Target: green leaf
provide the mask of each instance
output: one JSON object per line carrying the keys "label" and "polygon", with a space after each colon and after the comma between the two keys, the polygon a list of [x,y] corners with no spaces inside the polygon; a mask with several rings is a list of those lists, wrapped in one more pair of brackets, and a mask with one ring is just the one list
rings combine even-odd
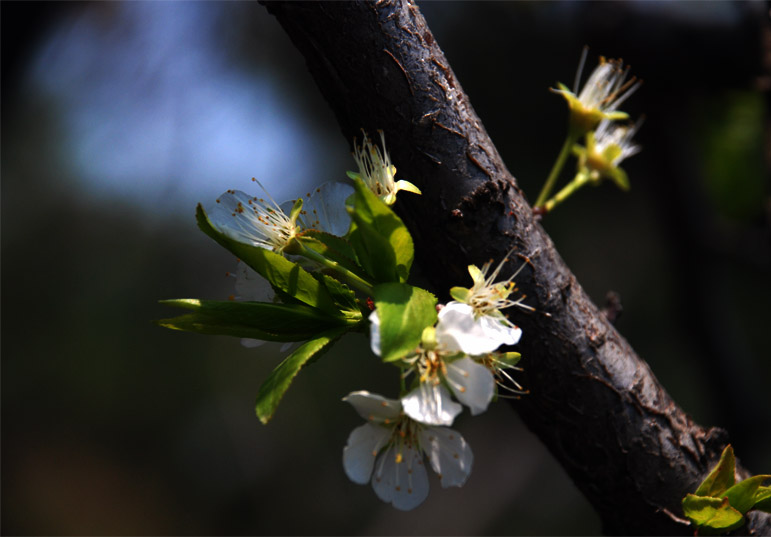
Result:
{"label": "green leaf", "polygon": [[698,496],[704,496],[719,497],[735,483],[735,458],[732,446],[728,445],[724,450],[718,463],[700,485],[694,494]]}
{"label": "green leaf", "polygon": [[386,239],[366,224],[362,227],[357,221],[361,219],[354,216],[351,210],[352,223],[349,232],[349,240],[356,252],[358,260],[371,279],[379,282],[398,281],[398,277],[394,252]]}
{"label": "green leaf", "polygon": [[353,205],[347,208],[354,224],[348,234],[362,267],[379,282],[398,281],[403,282],[407,280],[414,256],[414,248],[411,236],[400,218],[359,179],[354,179],[355,194],[349,199]]}
{"label": "green leaf", "polygon": [[228,237],[213,227],[200,203],[196,212],[197,222],[201,230],[235,255],[270,282],[274,287],[305,304],[312,306],[333,315],[340,315],[327,289],[309,273],[297,264],[276,253],[266,249],[238,242]]}
{"label": "green leaf", "polygon": [[252,302],[218,301],[191,299],[162,300],[161,303],[194,311],[193,313],[173,318],[156,321],[159,325],[167,328],[204,334],[225,335],[259,339],[269,341],[301,341],[306,340],[325,330],[343,325],[345,321],[338,317],[332,317],[314,308],[298,304],[279,304]]}
{"label": "green leaf", "polygon": [[757,475],[737,483],[726,491],[721,496],[728,499],[732,507],[743,514],[750,510],[756,504],[756,494],[764,480],[771,479],[771,475]]}
{"label": "green leaf", "polygon": [[325,257],[334,261],[357,275],[366,279],[368,275],[364,269],[360,266],[356,260],[356,252],[350,243],[342,238],[325,232],[312,229],[303,232],[297,237],[303,245]]}
{"label": "green leaf", "polygon": [[723,532],[732,530],[742,525],[744,521],[742,514],[732,507],[727,499],[722,499],[688,494],[683,500],[682,505],[685,515],[697,526],[710,528]]}
{"label": "green leaf", "polygon": [[298,348],[277,366],[259,389],[256,404],[256,413],[262,424],[267,424],[271,419],[284,395],[301,368],[315,360],[329,348],[331,344],[345,332],[347,328],[338,328],[327,331],[310,340]]}
{"label": "green leaf", "polygon": [[766,512],[771,513],[771,487],[765,487],[761,486],[758,490],[755,495],[755,502],[753,508],[762,511]]}
{"label": "green leaf", "polygon": [[381,359],[386,362],[398,360],[414,350],[419,345],[424,328],[434,325],[437,319],[436,305],[437,301],[435,296],[422,289],[401,283],[387,283],[374,286],[374,300],[380,323],[380,339]]}
{"label": "green leaf", "polygon": [[348,286],[336,279],[326,274],[318,273],[317,276],[330,293],[333,299],[337,305],[341,313],[347,319],[355,321],[361,321],[362,315],[354,291]]}

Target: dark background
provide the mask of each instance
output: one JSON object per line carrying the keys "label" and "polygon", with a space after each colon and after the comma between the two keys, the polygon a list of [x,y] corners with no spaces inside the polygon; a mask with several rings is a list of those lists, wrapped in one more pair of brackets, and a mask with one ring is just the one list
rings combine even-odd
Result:
{"label": "dark background", "polygon": [[[327,180],[341,180],[353,164],[347,145],[288,38],[261,6],[249,3],[2,3],[2,533],[10,534],[587,534],[601,529],[591,508],[507,403],[495,404],[484,416],[455,422],[475,453],[475,470],[463,489],[442,490],[435,479],[427,503],[405,514],[381,503],[370,489],[346,481],[340,453],[359,417],[339,399],[356,388],[393,395],[394,372],[374,359],[364,338],[352,336],[300,375],[269,426],[261,426],[252,410],[257,388],[280,359],[278,344],[247,350],[234,339],[171,332],[155,327],[150,320],[174,314],[156,300],[175,297],[225,298],[232,293],[234,259],[195,229],[194,203],[211,201],[227,188],[252,189],[255,175],[280,202]],[[565,135],[565,102],[547,90],[559,80],[571,87],[582,46],[591,47],[585,77],[600,54],[623,58],[645,85],[623,107],[635,117],[647,116],[638,138],[644,151],[624,163],[633,187],[625,194],[608,184],[581,192],[543,221],[559,250],[594,300],[602,305],[609,289],[620,294],[625,310],[617,325],[683,408],[702,424],[727,427],[739,457],[754,473],[771,472],[768,333],[771,265],[768,133],[771,39],[767,5],[759,2],[435,3],[419,5],[501,154],[529,198],[534,200]]]}

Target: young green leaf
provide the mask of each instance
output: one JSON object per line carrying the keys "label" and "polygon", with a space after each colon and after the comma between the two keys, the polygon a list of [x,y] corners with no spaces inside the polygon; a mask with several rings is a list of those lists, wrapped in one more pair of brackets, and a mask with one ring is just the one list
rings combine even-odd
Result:
{"label": "young green leaf", "polygon": [[302,232],[297,238],[303,245],[327,258],[336,262],[345,268],[358,275],[365,278],[368,277],[366,273],[356,260],[356,253],[352,245],[343,238],[324,232],[312,229]]}
{"label": "young green leaf", "polygon": [[735,509],[731,507],[727,499],[722,499],[689,494],[683,499],[682,506],[686,517],[690,519],[692,523],[700,527],[711,528],[720,532],[730,531],[742,525],[744,521],[743,515]]}
{"label": "young green leaf", "polygon": [[340,315],[327,289],[309,273],[297,264],[270,250],[242,243],[231,239],[213,227],[200,203],[196,211],[196,219],[201,230],[235,255],[270,282],[274,287],[304,303],[333,315]]}
{"label": "young green leaf", "polygon": [[396,262],[393,250],[386,238],[376,232],[372,226],[366,222],[362,222],[364,217],[357,217],[351,208],[352,225],[349,232],[348,239],[356,251],[357,257],[363,268],[370,276],[372,280],[379,282],[398,281],[398,275],[396,271]]}
{"label": "young green leaf", "polygon": [[319,272],[316,276],[324,285],[330,293],[332,297],[339,309],[341,314],[350,321],[355,322],[362,320],[362,314],[357,302],[355,294],[352,289],[343,283],[332,277]]}
{"label": "young green leaf", "polygon": [[226,335],[272,341],[304,341],[330,328],[343,326],[346,322],[339,317],[332,317],[314,308],[298,304],[280,304],[251,302],[215,301],[192,299],[161,300],[161,303],[194,311],[192,313],[173,318],[156,321],[162,327],[205,334]]}
{"label": "young green leaf", "polygon": [[702,496],[719,497],[735,483],[735,458],[732,446],[728,445],[724,450],[718,463],[699,486],[694,494],[697,496]]}
{"label": "young green leaf", "polygon": [[757,503],[756,495],[762,483],[766,480],[771,479],[771,475],[757,475],[739,482],[720,495],[728,499],[732,507],[743,514],[750,510]]}
{"label": "young green leaf", "polygon": [[285,393],[302,367],[319,358],[319,356],[329,348],[331,344],[345,332],[348,328],[336,328],[318,335],[298,348],[277,366],[259,389],[256,404],[256,413],[262,424],[267,424],[272,417]]}
{"label": "young green leaf", "polygon": [[406,282],[414,257],[414,248],[411,236],[400,218],[359,179],[354,179],[355,194],[350,199],[352,205],[347,208],[355,225],[350,228],[349,237],[361,265],[380,282],[395,281]]}
{"label": "young green leaf", "polygon": [[380,347],[382,360],[386,362],[398,360],[412,351],[419,345],[424,328],[434,325],[437,319],[436,305],[437,301],[434,295],[422,289],[401,283],[386,283],[375,286],[374,291],[374,300],[380,323]]}

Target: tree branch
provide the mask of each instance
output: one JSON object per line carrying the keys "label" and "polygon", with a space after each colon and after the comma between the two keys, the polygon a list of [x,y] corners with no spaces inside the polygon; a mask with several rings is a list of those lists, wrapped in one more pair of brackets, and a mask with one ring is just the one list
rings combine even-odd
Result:
{"label": "tree branch", "polygon": [[[405,0],[393,0],[374,3],[347,2],[321,3],[269,2],[267,6],[305,57],[311,73],[332,108],[347,140],[360,136],[362,127],[370,133],[382,128],[400,176],[418,185],[423,196],[402,195],[397,206],[414,236],[421,267],[436,290],[443,291],[467,281],[466,265],[502,259],[511,248],[526,265],[517,281],[538,313],[516,316],[525,334],[521,343],[525,384],[532,392],[514,404],[523,419],[553,453],[598,512],[608,533],[641,534],[693,534],[693,529],[681,520],[681,498],[697,487],[728,441],[725,430],[699,427],[674,403],[647,366],[588,298],[532,214],[531,208],[498,154],[417,7]],[[758,533],[771,533],[770,516],[753,515],[746,529]],[[521,264],[516,261],[509,264],[509,272]],[[740,478],[749,474],[739,469]]]}

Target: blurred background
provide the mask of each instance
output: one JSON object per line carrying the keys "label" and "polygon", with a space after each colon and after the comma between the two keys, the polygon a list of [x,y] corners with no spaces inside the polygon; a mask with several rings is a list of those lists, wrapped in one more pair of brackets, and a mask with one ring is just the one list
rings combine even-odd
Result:
{"label": "blurred background", "polygon": [[[521,425],[513,405],[497,404],[479,418],[455,422],[475,452],[475,470],[463,489],[442,490],[435,478],[426,504],[407,514],[382,504],[370,489],[346,481],[340,456],[348,434],[361,420],[340,398],[358,388],[391,395],[395,373],[375,360],[363,337],[351,336],[299,376],[269,426],[260,425],[252,410],[258,387],[281,358],[278,344],[247,350],[237,340],[162,330],[150,321],[178,313],[158,304],[158,299],[184,297],[223,299],[233,292],[234,258],[197,230],[193,216],[197,201],[210,202],[229,187],[251,191],[256,176],[280,202],[327,180],[341,180],[354,165],[348,147],[296,51],[273,19],[256,3],[160,2],[2,3],[2,534],[592,534],[601,531],[597,516],[538,440]],[[619,293],[625,310],[617,325],[682,407],[701,424],[727,427],[739,458],[755,473],[771,473],[768,334],[771,269],[768,90],[771,85],[771,41],[767,4],[760,2],[420,3],[420,8],[512,173],[533,201],[565,134],[566,103],[546,89],[561,81],[571,87],[583,45],[591,47],[585,77],[601,55],[624,58],[644,84],[623,109],[646,118],[638,139],[644,151],[625,163],[633,188],[625,194],[608,184],[581,192],[543,222],[561,253],[596,303],[603,305],[607,291]]]}

